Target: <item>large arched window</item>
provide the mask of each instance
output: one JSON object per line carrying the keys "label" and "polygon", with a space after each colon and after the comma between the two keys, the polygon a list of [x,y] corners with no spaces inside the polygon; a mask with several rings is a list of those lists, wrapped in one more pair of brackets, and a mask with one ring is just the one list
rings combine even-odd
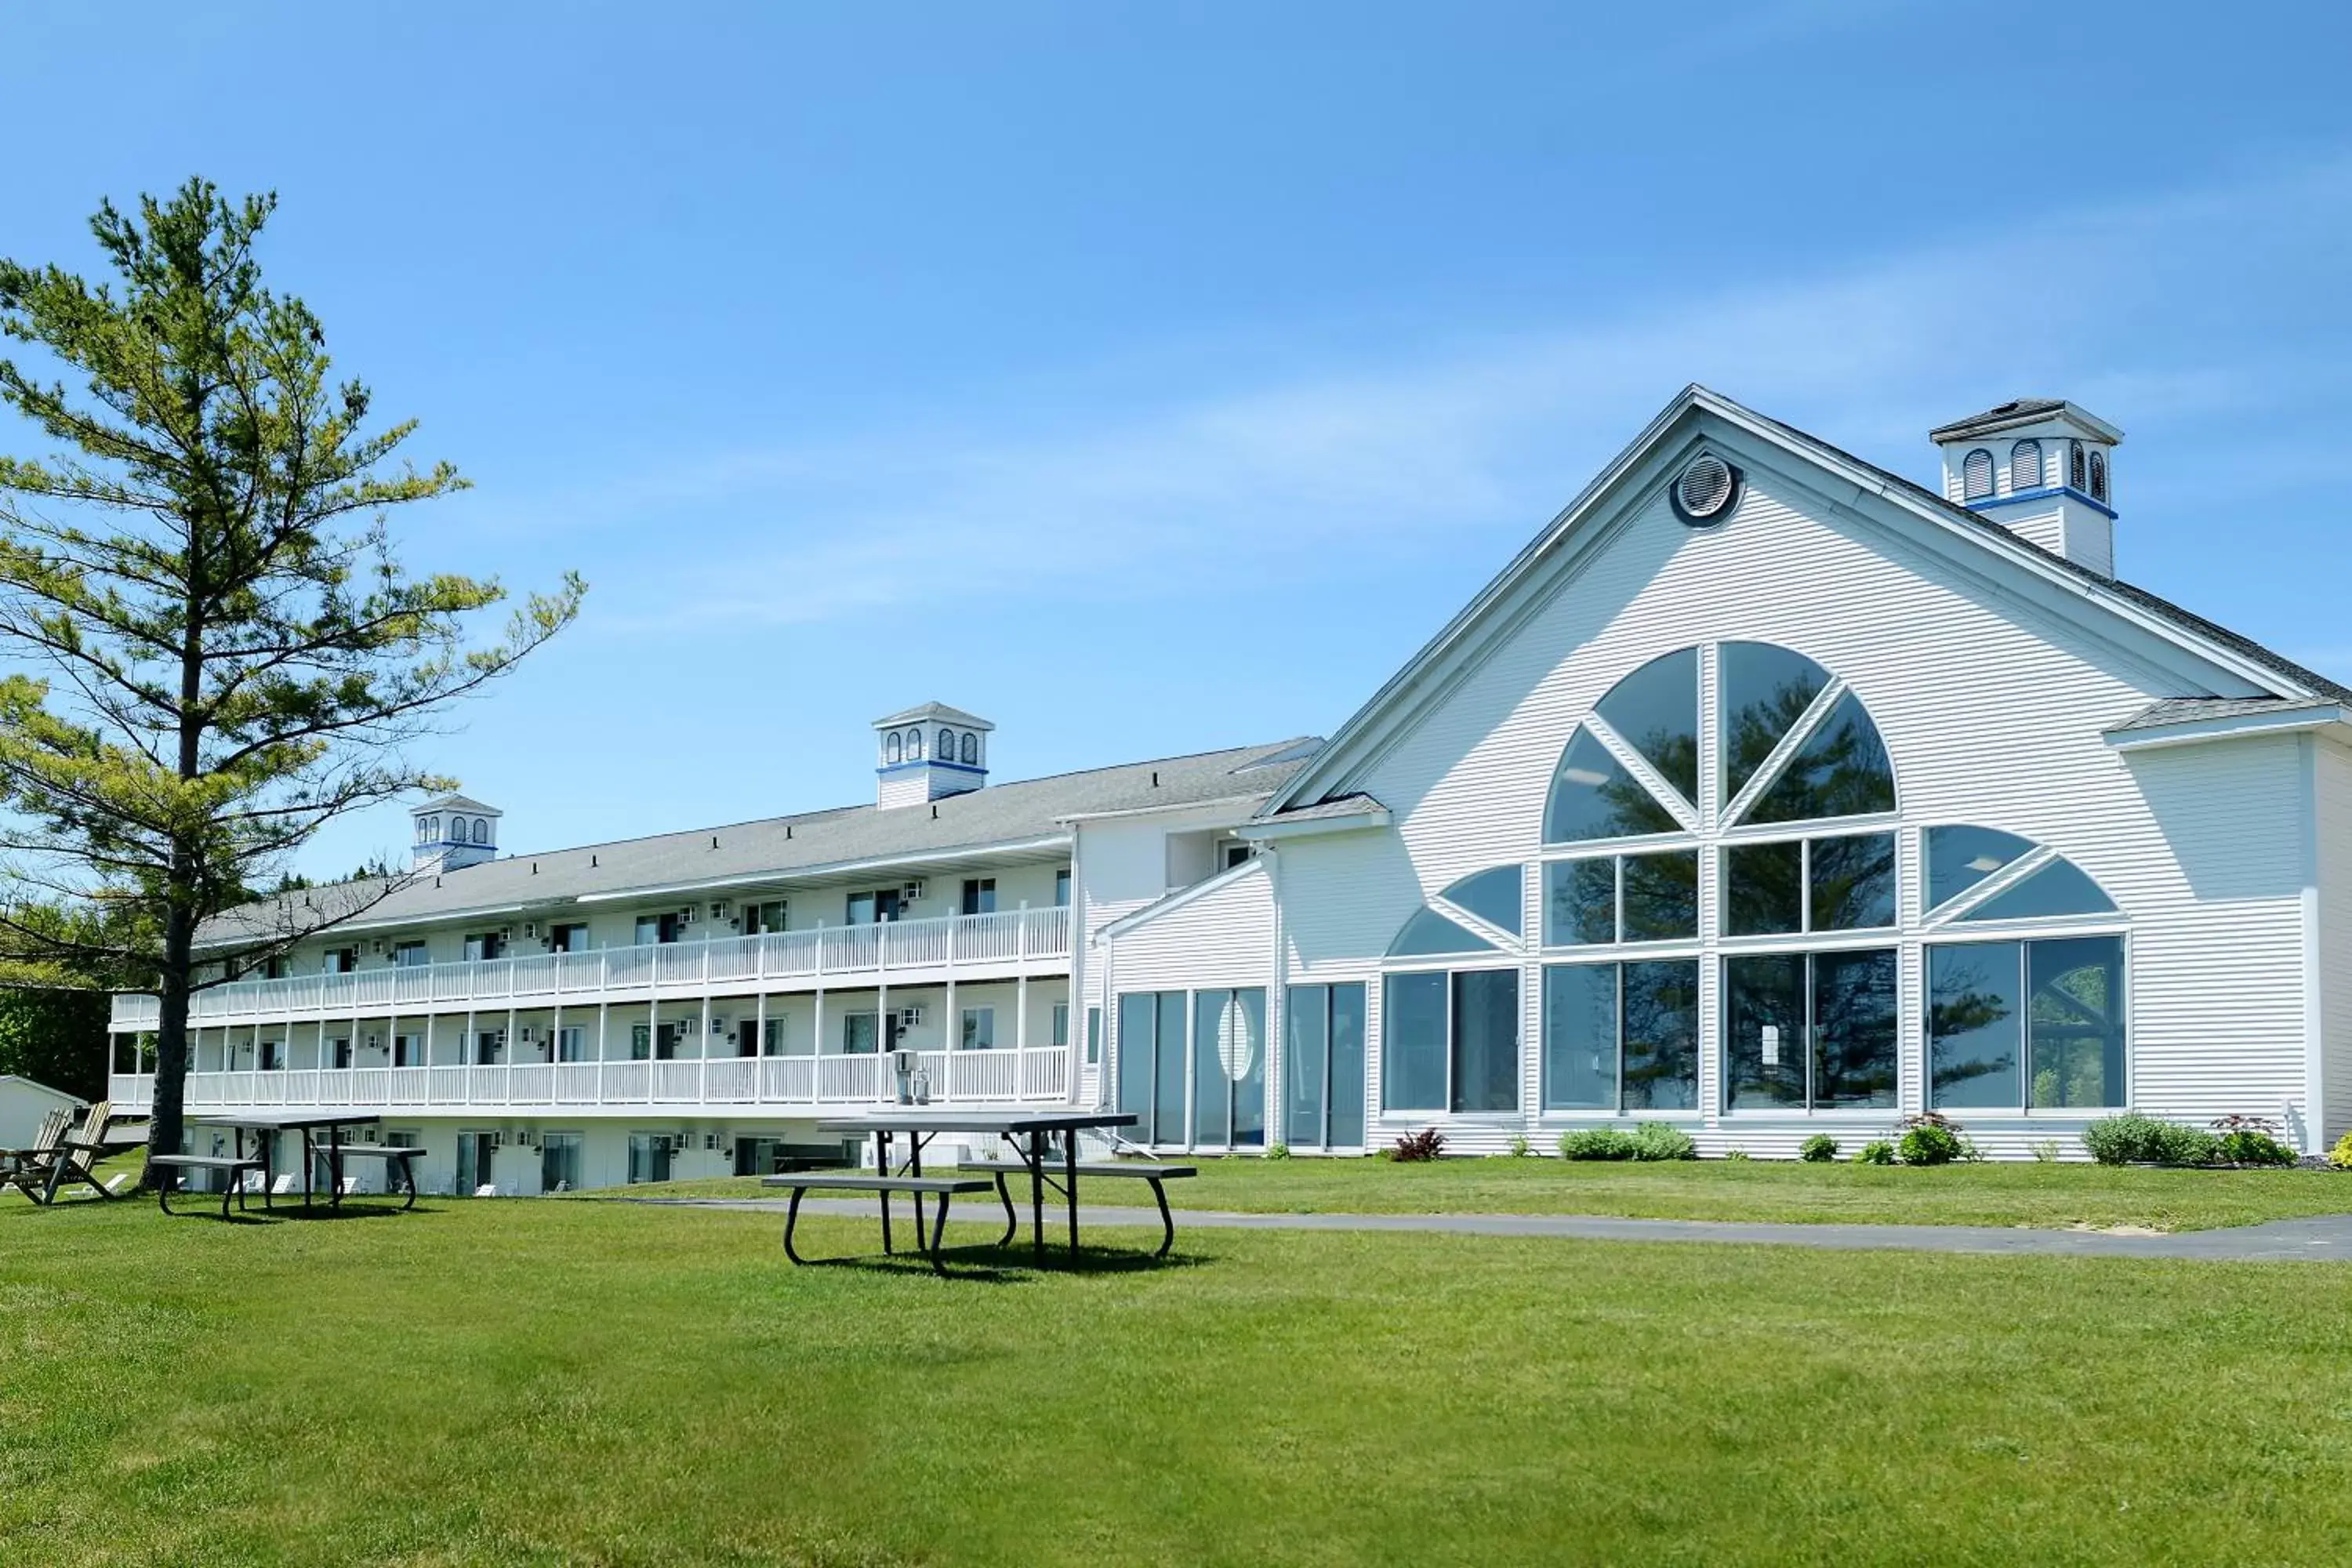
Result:
{"label": "large arched window", "polygon": [[2105,453],[2095,448],[2089,453],[2089,494],[2094,500],[2105,503],[2108,500],[2108,467]]}
{"label": "large arched window", "polygon": [[941,761],[953,761],[956,756],[956,739],[953,731],[943,728],[938,731],[935,757]]}
{"label": "large arched window", "polygon": [[2043,483],[2042,449],[2038,440],[2027,439],[2014,443],[2011,457],[2011,488],[2013,494],[2041,489]]}
{"label": "large arched window", "polygon": [[2077,491],[2087,490],[2087,474],[2085,448],[2080,440],[2070,440],[2068,447],[2068,484]]}
{"label": "large arched window", "polygon": [[1994,494],[1994,458],[1990,449],[1979,448],[1967,453],[1962,465],[1963,498],[1966,501],[1989,498]]}
{"label": "large arched window", "polygon": [[885,761],[887,765],[900,763],[904,756],[904,743],[899,733],[894,731],[887,734],[885,741]]}
{"label": "large arched window", "polygon": [[914,728],[906,731],[906,760],[916,763],[924,759],[925,732],[919,728]]}
{"label": "large arched window", "polygon": [[961,762],[966,764],[977,765],[979,759],[979,748],[977,732],[967,731],[962,734],[961,741]]}

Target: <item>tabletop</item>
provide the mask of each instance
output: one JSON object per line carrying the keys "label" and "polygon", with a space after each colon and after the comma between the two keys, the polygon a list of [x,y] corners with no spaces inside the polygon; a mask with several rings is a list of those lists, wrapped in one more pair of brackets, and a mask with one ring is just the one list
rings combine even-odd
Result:
{"label": "tabletop", "polygon": [[881,1132],[970,1132],[1019,1134],[1133,1126],[1139,1121],[1137,1113],[1098,1110],[1034,1109],[1007,1110],[919,1108],[879,1111],[857,1117],[829,1118],[817,1123],[820,1132],[866,1135]]}
{"label": "tabletop", "polygon": [[222,1113],[202,1112],[190,1114],[186,1119],[191,1124],[253,1131],[298,1131],[324,1128],[369,1126],[380,1123],[381,1116],[369,1112],[339,1112],[325,1114],[298,1112],[275,1114],[266,1112],[247,1113]]}

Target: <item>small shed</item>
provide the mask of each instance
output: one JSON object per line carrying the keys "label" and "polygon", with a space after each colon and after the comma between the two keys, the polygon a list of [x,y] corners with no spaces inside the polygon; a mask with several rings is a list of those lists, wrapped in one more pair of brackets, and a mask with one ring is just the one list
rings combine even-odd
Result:
{"label": "small shed", "polygon": [[32,1142],[44,1118],[56,1108],[66,1107],[78,1112],[88,1105],[82,1099],[26,1077],[11,1074],[0,1074],[0,1148],[25,1148]]}

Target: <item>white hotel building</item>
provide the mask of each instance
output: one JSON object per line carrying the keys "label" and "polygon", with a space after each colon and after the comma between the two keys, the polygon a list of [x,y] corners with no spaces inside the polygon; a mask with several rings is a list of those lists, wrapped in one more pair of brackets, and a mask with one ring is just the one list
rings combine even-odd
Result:
{"label": "white hotel building", "polygon": [[[1857,1144],[1908,1111],[1946,1110],[1995,1156],[2021,1157],[2120,1106],[2191,1121],[2259,1113],[2315,1152],[2352,1126],[2352,692],[2116,577],[2113,426],[2064,402],[2015,402],[1940,429],[1941,492],[1919,487],[1703,389],[1685,391],[1328,742],[1300,740],[992,785],[987,722],[935,704],[877,721],[877,804],[536,854],[499,854],[498,811],[457,796],[417,808],[417,879],[276,968],[199,994],[191,1108],[350,1106],[380,1112],[388,1136],[425,1145],[428,1185],[520,1192],[763,1168],[826,1115],[894,1098],[904,1061],[940,1102],[1110,1103],[1139,1114],[1137,1141],[1164,1149],[1357,1152],[1434,1124],[1464,1152],[1653,1118],[1685,1125],[1705,1152],[1784,1155],[1816,1131]],[[117,1102],[142,1103],[153,999],[125,994],[115,1009]]]}

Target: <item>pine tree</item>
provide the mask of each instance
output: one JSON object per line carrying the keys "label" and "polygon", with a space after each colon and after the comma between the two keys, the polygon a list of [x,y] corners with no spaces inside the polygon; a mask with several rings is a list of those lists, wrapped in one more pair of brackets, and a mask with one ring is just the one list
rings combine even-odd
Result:
{"label": "pine tree", "polygon": [[322,326],[300,300],[266,289],[254,250],[276,197],[227,198],[196,179],[165,200],[143,196],[135,217],[103,204],[90,225],[112,279],[96,285],[60,268],[0,261],[0,330],[44,357],[30,368],[0,359],[0,397],[56,446],[47,459],[0,461],[0,867],[14,887],[0,921],[0,973],[107,984],[139,975],[160,994],[152,1146],[176,1149],[181,1133],[190,994],[356,914],[403,885],[395,876],[250,903],[320,826],[339,816],[415,791],[455,787],[407,763],[402,751],[457,699],[509,670],[575,617],[585,586],[568,572],[553,593],[526,596],[496,638],[475,642],[468,624],[506,596],[497,581],[405,572],[390,547],[386,512],[465,488],[454,467],[394,464],[415,422],[370,426],[370,394],[359,381],[332,382]]}

